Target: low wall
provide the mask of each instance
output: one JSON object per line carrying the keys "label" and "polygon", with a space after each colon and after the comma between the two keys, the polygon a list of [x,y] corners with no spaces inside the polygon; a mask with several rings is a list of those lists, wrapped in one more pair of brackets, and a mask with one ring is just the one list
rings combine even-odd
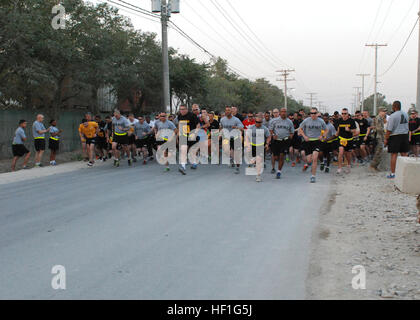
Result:
{"label": "low wall", "polygon": [[[35,120],[37,113],[46,114],[41,111],[25,110],[0,110],[0,159],[7,159],[12,157],[12,152],[11,147],[15,131],[18,126],[19,119],[25,119],[28,123],[27,127],[25,130],[28,139],[25,143],[26,147],[33,152],[34,151],[32,129],[32,124]],[[84,115],[84,111],[62,111],[57,121],[57,127],[63,130],[60,143],[60,150],[65,152],[80,149],[80,141],[78,133],[78,128]],[[48,129],[50,119],[45,115],[44,125]]]}

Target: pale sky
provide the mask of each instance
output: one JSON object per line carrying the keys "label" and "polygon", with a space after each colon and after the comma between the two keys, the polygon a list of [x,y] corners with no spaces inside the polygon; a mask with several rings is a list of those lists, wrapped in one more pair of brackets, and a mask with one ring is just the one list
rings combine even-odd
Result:
{"label": "pale sky", "polygon": [[[366,43],[387,43],[388,47],[380,48],[378,55],[378,74],[381,75],[392,63],[406,40],[416,21],[419,7],[419,0],[260,0],[181,0],[181,13],[172,15],[171,20],[201,45],[210,52],[227,60],[230,65],[252,79],[263,77],[282,88],[282,83],[277,81],[276,70],[291,68],[297,71],[290,76],[298,80],[289,83],[289,87],[296,88],[288,94],[309,106],[308,92],[317,92],[315,106],[320,101],[330,112],[342,107],[351,107],[356,91],[353,87],[361,87],[361,78],[356,76],[357,73],[371,73],[371,77],[366,78],[365,96],[373,94],[374,48],[365,48]],[[419,33],[417,26],[401,56],[390,71],[378,79],[378,91],[385,94],[389,103],[395,100],[401,100],[406,111],[416,99],[418,44]],[[169,29],[169,45],[201,61],[209,62],[209,57],[191,44],[174,30]],[[160,23],[152,22],[122,7],[121,14],[130,17],[135,27],[144,31],[157,32],[159,40],[161,32]],[[123,0],[151,11],[151,0]],[[220,12],[212,2],[217,3],[226,16],[234,22],[251,44],[243,38]],[[238,14],[252,30],[262,43],[258,42],[229,4],[233,6]],[[92,0],[92,2],[105,2],[102,0]]]}

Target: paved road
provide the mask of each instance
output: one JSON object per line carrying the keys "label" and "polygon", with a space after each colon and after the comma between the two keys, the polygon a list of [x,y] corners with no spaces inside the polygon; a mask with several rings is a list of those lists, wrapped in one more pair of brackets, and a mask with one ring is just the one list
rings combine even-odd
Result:
{"label": "paved road", "polygon": [[[97,167],[21,182],[0,185],[0,298],[49,299],[291,299],[304,298],[311,234],[318,220],[318,210],[328,190],[330,178],[321,173],[316,184],[307,183],[310,175],[301,173],[300,168],[288,168],[279,182],[268,171],[264,175],[265,181],[258,185],[251,176],[233,174],[233,170],[225,166],[202,166],[196,171],[189,170],[185,177],[174,171],[165,174],[162,167],[156,164],[144,166],[113,168],[110,162]],[[51,270],[53,265],[63,265],[66,269],[66,290],[53,290],[51,286]]]}

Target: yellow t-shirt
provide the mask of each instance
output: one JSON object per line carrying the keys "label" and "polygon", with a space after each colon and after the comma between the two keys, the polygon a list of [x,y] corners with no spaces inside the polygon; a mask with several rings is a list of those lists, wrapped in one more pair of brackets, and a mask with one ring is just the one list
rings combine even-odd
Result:
{"label": "yellow t-shirt", "polygon": [[86,127],[82,122],[79,127],[79,132],[83,134],[86,138],[90,139],[95,137],[96,132],[98,128],[98,124],[96,122],[92,121],[90,121]]}

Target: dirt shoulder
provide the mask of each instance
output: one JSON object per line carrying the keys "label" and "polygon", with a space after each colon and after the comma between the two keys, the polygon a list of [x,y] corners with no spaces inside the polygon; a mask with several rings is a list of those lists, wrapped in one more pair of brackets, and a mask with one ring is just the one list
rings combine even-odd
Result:
{"label": "dirt shoulder", "polygon": [[[420,299],[420,225],[416,223],[417,212],[416,205],[416,197],[399,192],[394,186],[393,182],[385,179],[385,173],[373,174],[368,172],[366,168],[362,167],[353,170],[350,175],[335,177],[332,183],[329,198],[320,215],[320,223],[313,235],[313,247],[310,267],[307,282],[307,299]],[[356,290],[352,288],[352,278],[357,275],[352,273],[352,267],[362,265],[366,271],[366,290]]]}

